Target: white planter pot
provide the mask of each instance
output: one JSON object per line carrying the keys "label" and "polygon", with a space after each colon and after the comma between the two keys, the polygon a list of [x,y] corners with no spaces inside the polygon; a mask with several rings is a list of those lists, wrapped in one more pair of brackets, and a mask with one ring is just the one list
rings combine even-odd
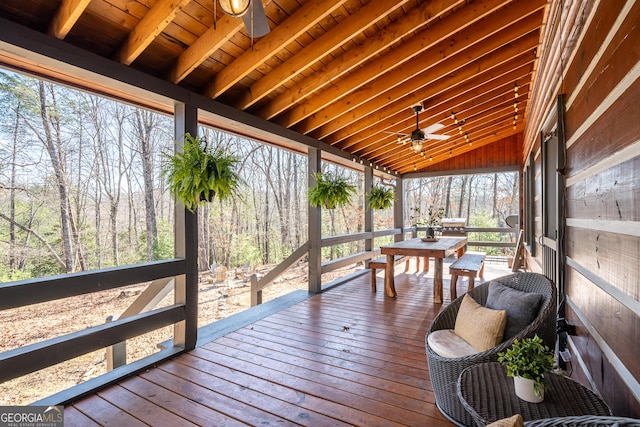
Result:
{"label": "white planter pot", "polygon": [[534,381],[523,377],[514,377],[514,382],[515,392],[518,397],[528,402],[533,403],[539,403],[543,401],[544,397],[544,390],[541,390],[540,397],[537,396],[534,391]]}

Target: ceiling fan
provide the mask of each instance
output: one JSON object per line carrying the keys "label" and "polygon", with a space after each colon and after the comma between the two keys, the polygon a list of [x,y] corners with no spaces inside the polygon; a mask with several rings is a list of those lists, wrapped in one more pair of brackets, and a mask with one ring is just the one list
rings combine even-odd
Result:
{"label": "ceiling fan", "polygon": [[[415,105],[411,107],[416,116],[416,128],[411,133],[411,134],[395,132],[389,132],[398,135],[398,143],[406,144],[407,142],[411,142],[411,150],[419,154],[422,151],[424,142],[429,139],[434,140],[445,140],[451,137],[447,135],[431,133],[443,129],[445,125],[438,123],[433,124],[423,129],[419,129],[419,113],[422,109],[422,105]],[[406,137],[410,137],[407,141]]]}
{"label": "ceiling fan", "polygon": [[218,1],[223,12],[234,17],[242,17],[249,36],[252,38],[262,37],[270,32],[270,28],[264,9],[263,5],[261,0],[216,0]]}

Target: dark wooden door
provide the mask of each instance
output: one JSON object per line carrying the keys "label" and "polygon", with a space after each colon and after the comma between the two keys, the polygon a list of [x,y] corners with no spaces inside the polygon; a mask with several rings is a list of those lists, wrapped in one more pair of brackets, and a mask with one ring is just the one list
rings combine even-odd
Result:
{"label": "dark wooden door", "polygon": [[564,112],[564,95],[559,95],[556,108],[546,126],[550,130],[541,132],[542,159],[542,234],[539,240],[542,252],[542,265],[544,275],[556,284],[558,291],[562,290],[564,275],[564,225],[565,221],[564,206],[564,171],[565,163]]}

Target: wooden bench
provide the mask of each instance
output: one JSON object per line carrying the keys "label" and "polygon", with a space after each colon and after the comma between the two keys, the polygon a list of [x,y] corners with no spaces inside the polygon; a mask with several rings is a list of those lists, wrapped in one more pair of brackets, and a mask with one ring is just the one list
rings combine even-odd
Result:
{"label": "wooden bench", "polygon": [[[376,291],[376,270],[379,269],[385,270],[386,266],[386,256],[383,256],[370,261],[369,266],[371,273],[371,289],[374,294]],[[403,261],[406,261],[405,268],[405,272],[409,270],[410,256],[396,255],[394,258],[394,266],[398,264]],[[417,264],[416,269],[419,270],[420,259],[416,256]]]}
{"label": "wooden bench", "polygon": [[484,262],[486,254],[482,252],[467,252],[450,265],[449,269],[451,276],[450,286],[451,300],[452,301],[457,298],[457,291],[456,289],[458,276],[467,276],[469,279],[468,289],[474,289],[474,279],[477,277],[483,277],[484,266]]}

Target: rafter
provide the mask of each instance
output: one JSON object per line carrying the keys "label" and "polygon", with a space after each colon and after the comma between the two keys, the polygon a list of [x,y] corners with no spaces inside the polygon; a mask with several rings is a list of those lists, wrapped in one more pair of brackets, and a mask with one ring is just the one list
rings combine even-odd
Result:
{"label": "rafter", "polygon": [[[458,85],[454,85],[450,88],[439,91],[437,96],[441,95],[446,97],[449,93],[453,97],[457,91],[472,93],[482,93],[482,91],[488,90],[498,84],[503,84],[514,81],[530,74],[533,69],[533,59],[521,54],[521,56],[510,61],[504,64],[493,68],[477,75],[476,78],[468,80]],[[380,141],[373,142],[370,147],[364,144],[351,148],[350,151],[354,154],[379,161],[386,157],[386,153],[392,152],[397,146],[394,140],[388,137],[385,140],[383,136]],[[405,110],[388,116],[397,120],[404,119],[406,120],[407,112],[405,107]],[[378,112],[381,114],[374,118],[368,117],[365,119],[379,122],[384,121],[387,117],[383,112]],[[438,120],[448,124],[449,111],[443,111],[441,116]],[[431,88],[427,87],[417,92],[417,95],[427,95],[431,92]],[[369,128],[361,129],[377,129],[377,124],[372,124]],[[432,99],[429,95],[421,99]]]}
{"label": "rafter", "polygon": [[222,94],[251,72],[258,66],[273,55],[341,6],[349,0],[334,0],[330,2],[326,0],[313,0],[306,3],[284,22],[256,43],[252,51],[247,51],[217,74],[213,80],[208,84],[204,92],[206,96],[216,98]]}
{"label": "rafter", "polygon": [[447,150],[432,157],[431,162],[428,157],[428,156],[424,159],[420,157],[414,162],[405,162],[405,164],[395,166],[389,166],[392,170],[396,170],[401,174],[411,172],[413,172],[414,164],[418,171],[429,166],[448,159],[455,156],[460,155],[478,148],[517,134],[523,132],[524,127],[521,123],[516,129],[494,129],[473,143],[472,147],[466,149],[463,147],[453,149],[451,153]]}
{"label": "rafter", "polygon": [[279,87],[288,82],[325,56],[332,50],[350,40],[366,29],[385,17],[389,13],[409,2],[411,0],[377,0],[367,4],[355,14],[351,15],[330,31],[326,33],[268,74],[253,84],[234,105],[238,108],[245,109],[267,96]]}
{"label": "rafter", "polygon": [[[379,90],[380,87],[389,90],[395,85],[401,84],[406,77],[400,77],[399,74],[409,75],[409,70],[402,74],[403,70],[422,68],[422,58],[427,57],[432,66],[435,61],[439,61],[449,53],[438,52],[435,47],[446,48],[446,40],[459,29],[470,25],[497,10],[504,4],[504,0],[484,0],[482,9],[475,4],[468,5],[456,11],[453,23],[443,20],[435,23],[427,29],[395,49],[393,55],[386,55],[369,63],[367,67],[362,67],[344,79],[334,83],[331,87],[290,110],[277,119],[278,123],[288,127],[297,124],[296,128],[304,134],[334,119],[347,110],[359,105],[365,97],[371,98],[371,91]],[[448,50],[456,50],[456,46],[462,46],[471,42],[472,38],[465,41],[463,40]],[[341,105],[336,106],[336,101],[344,100]],[[325,108],[330,109],[330,114],[321,110]],[[389,78],[389,74],[395,74],[396,77]],[[358,96],[359,100],[353,98],[354,94]],[[337,106],[340,110],[336,111]]]}
{"label": "rafter", "polygon": [[141,54],[175,17],[178,12],[192,0],[159,0],[147,13],[131,32],[118,50],[114,56],[115,60],[126,65],[130,64]]}
{"label": "rafter", "polygon": [[[484,119],[488,119],[488,114],[495,109],[506,105],[512,108],[513,94],[511,89],[512,79],[511,84],[492,89],[478,98],[465,102],[439,106],[435,108],[425,110],[425,119],[421,121],[421,126],[438,122],[448,126],[438,133],[450,135],[453,142],[462,138],[459,134],[456,126],[446,111],[451,111],[452,106],[458,106],[457,111],[466,121],[463,127],[463,134],[471,132],[473,127]],[[360,151],[355,145],[351,147],[352,152],[379,162],[387,159],[390,152],[398,145],[389,134],[377,133],[372,135],[365,141],[359,143]],[[523,86],[522,95],[527,96],[529,84]],[[402,129],[398,131],[409,131],[413,129]],[[521,117],[525,111],[519,111]]]}
{"label": "rafter", "polygon": [[[456,86],[429,99],[424,105],[425,109],[420,113],[421,127],[435,122],[448,123],[450,114],[454,110],[463,117],[467,111],[481,104],[492,102],[500,102],[507,99],[513,99],[513,85],[516,80],[520,81],[522,88],[522,96],[528,94],[529,83],[522,78],[516,79],[505,76],[496,81],[484,82],[479,78],[466,84]],[[407,114],[400,112],[381,121],[373,128],[366,129],[335,145],[336,147],[349,150],[365,156],[369,155],[380,141],[387,139],[389,134],[384,132],[396,132],[409,133],[415,126],[415,121],[407,118]],[[440,131],[441,134],[447,131]],[[528,68],[525,72],[529,73]]]}
{"label": "rafter", "polygon": [[[363,45],[353,49],[337,58],[328,65],[277,97],[268,104],[257,111],[258,116],[267,119],[271,119],[293,106],[314,92],[320,90],[390,47],[417,29],[435,22],[442,16],[450,12],[454,8],[466,2],[449,0],[441,2],[427,2],[410,10],[402,19],[391,23],[377,32],[376,37],[368,39]],[[280,124],[288,122],[288,120],[281,120]]]}
{"label": "rafter", "polygon": [[[310,117],[295,128],[304,134],[316,129],[311,135],[318,138],[322,138],[333,133],[344,120],[343,116],[360,106],[375,98],[386,99],[388,103],[392,103],[394,98],[381,95],[391,91],[410,93],[411,89],[405,84],[411,80],[419,80],[415,76],[422,74],[422,79],[435,79],[453,72],[467,64],[470,58],[480,58],[519,38],[540,26],[538,12],[508,26],[495,28],[499,32],[493,32],[488,29],[483,34],[488,34],[488,38],[473,37],[477,31],[476,27],[467,28],[453,38],[460,43],[447,40],[440,42],[424,52],[414,60],[392,70],[380,78],[373,81],[362,87],[343,101],[329,104],[325,109]],[[347,91],[347,87],[338,84],[334,87]]]}
{"label": "rafter", "polygon": [[91,0],[63,0],[57,10],[49,26],[48,34],[59,39],[64,39],[89,4]]}
{"label": "rafter", "polygon": [[[469,138],[468,143],[464,138],[456,133],[456,137],[445,141],[427,141],[422,151],[425,155],[425,159],[429,156],[436,156],[454,149],[472,150],[475,145],[475,141],[483,139],[487,134],[491,134],[492,132],[510,129],[513,130],[513,117],[510,113],[510,105],[505,104],[500,106],[495,106],[481,115],[482,116],[471,117],[465,131]],[[376,162],[383,165],[392,167],[396,164],[410,160],[419,156],[406,148],[398,150],[399,145],[388,151],[382,156],[376,156],[371,159]],[[517,124],[522,122],[521,118]]]}
{"label": "rafter", "polygon": [[[402,110],[426,98],[417,96],[416,92],[422,88],[428,87],[431,94],[435,94],[452,85],[460,83],[468,79],[473,79],[479,72],[496,66],[522,54],[527,52],[533,58],[532,49],[537,45],[539,36],[536,30],[520,38],[496,49],[492,46],[488,53],[482,46],[473,50],[482,57],[470,63],[462,58],[453,59],[432,70],[428,73],[419,74],[409,79],[405,80],[401,86],[394,86],[391,90],[384,92],[384,96],[378,96],[348,111],[316,131],[309,134],[318,140],[374,112],[389,105],[395,105],[395,112]],[[389,109],[388,114],[395,113]]]}
{"label": "rafter", "polygon": [[194,43],[178,57],[166,75],[167,80],[173,83],[178,83],[184,79],[196,68],[233,37],[236,33],[242,29],[244,25],[242,20],[225,15],[218,21],[215,27],[211,27]]}

